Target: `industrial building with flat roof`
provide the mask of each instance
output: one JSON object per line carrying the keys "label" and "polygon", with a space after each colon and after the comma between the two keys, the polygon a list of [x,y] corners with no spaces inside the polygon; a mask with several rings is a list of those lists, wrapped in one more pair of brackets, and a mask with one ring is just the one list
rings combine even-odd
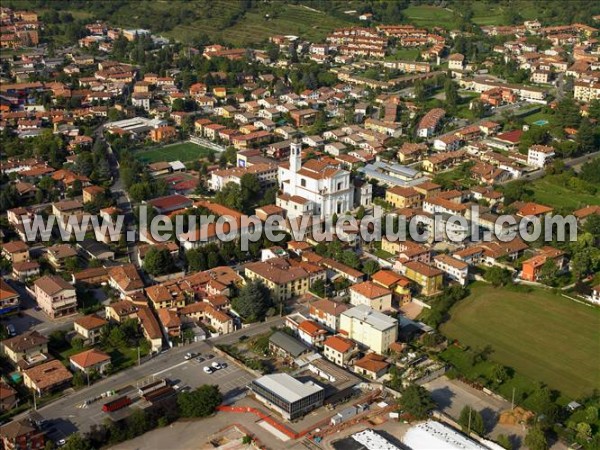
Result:
{"label": "industrial building with flat roof", "polygon": [[427,421],[413,426],[407,431],[402,440],[404,444],[412,450],[427,450],[431,449],[442,450],[495,450],[502,448],[491,441],[485,441],[485,445],[469,438],[465,435],[454,429],[439,422],[432,420]]}
{"label": "industrial building with flat roof", "polygon": [[304,383],[285,373],[278,373],[263,376],[253,381],[249,387],[259,401],[280,414],[287,420],[292,420],[302,416],[314,409],[323,405],[325,394],[324,388],[313,382],[308,382]]}

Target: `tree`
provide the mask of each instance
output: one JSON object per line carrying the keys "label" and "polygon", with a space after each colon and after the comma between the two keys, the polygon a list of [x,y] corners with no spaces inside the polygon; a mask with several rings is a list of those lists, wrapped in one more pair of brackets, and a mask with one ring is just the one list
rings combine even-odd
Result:
{"label": "tree", "polygon": [[591,427],[588,423],[584,422],[581,422],[577,424],[576,429],[576,438],[579,442],[584,443],[588,441],[591,437],[592,435],[592,431]]}
{"label": "tree", "polygon": [[244,318],[248,322],[253,322],[261,320],[265,317],[267,311],[272,305],[271,292],[262,282],[255,280],[241,288],[239,296],[233,299],[232,304],[234,310]]}
{"label": "tree", "polygon": [[451,111],[455,110],[458,104],[459,100],[458,92],[456,83],[450,79],[447,79],[444,85],[445,98],[445,102],[448,110]]}
{"label": "tree", "polygon": [[93,448],[91,443],[88,439],[84,439],[79,433],[74,433],[69,436],[65,444],[62,448],[64,450],[92,450]]}
{"label": "tree", "polygon": [[512,284],[512,275],[508,269],[495,266],[493,266],[486,270],[484,275],[484,279],[490,283],[495,287],[504,286]]}
{"label": "tree", "polygon": [[72,382],[75,387],[81,387],[85,385],[86,381],[83,376],[83,372],[79,371],[78,371],[73,375]]}
{"label": "tree", "polygon": [[80,350],[84,347],[84,343],[82,338],[76,337],[71,340],[71,346],[76,350]]}
{"label": "tree", "polygon": [[540,427],[537,425],[530,429],[526,436],[524,441],[526,446],[531,450],[548,450],[548,445],[547,440],[544,433]]}
{"label": "tree", "polygon": [[416,419],[425,419],[427,416],[429,411],[433,409],[435,405],[428,391],[421,386],[415,385],[411,385],[406,388],[402,394],[401,403],[405,411],[407,412]]}
{"label": "tree", "polygon": [[168,249],[162,248],[151,247],[148,251],[144,259],[143,266],[145,271],[154,276],[159,276],[173,272],[175,267],[173,259]]}
{"label": "tree", "polygon": [[483,103],[479,100],[473,100],[471,103],[471,110],[475,118],[482,118],[485,114],[485,107]]}
{"label": "tree", "polygon": [[461,424],[463,431],[471,431],[477,434],[482,436],[485,432],[485,428],[482,416],[480,412],[473,409],[471,406],[465,405],[461,411],[458,423]]}
{"label": "tree", "polygon": [[217,385],[203,385],[191,392],[183,392],[178,394],[177,399],[178,406],[182,417],[206,417],[214,413],[217,406],[222,402],[222,396]]}
{"label": "tree", "polygon": [[558,277],[558,273],[559,269],[554,260],[548,259],[542,266],[540,270],[540,281],[545,284],[551,286],[555,285],[557,281]]}
{"label": "tree", "polygon": [[369,260],[365,262],[363,266],[362,271],[369,276],[371,276],[379,270],[380,268],[379,264],[375,261],[370,259]]}
{"label": "tree", "polygon": [[492,372],[492,376],[494,380],[497,384],[500,384],[507,380],[509,376],[507,369],[503,365],[499,364],[495,364]]}
{"label": "tree", "polygon": [[576,141],[579,146],[580,153],[588,153],[597,150],[597,140],[594,128],[590,122],[589,118],[583,118],[580,123],[579,128],[576,135]]}

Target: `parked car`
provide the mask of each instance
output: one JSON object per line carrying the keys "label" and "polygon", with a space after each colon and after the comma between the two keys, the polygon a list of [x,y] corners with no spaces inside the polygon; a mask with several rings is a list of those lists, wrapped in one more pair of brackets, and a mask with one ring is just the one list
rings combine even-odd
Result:
{"label": "parked car", "polygon": [[216,370],[214,369],[210,366],[205,366],[203,369],[205,373],[210,374],[211,374]]}
{"label": "parked car", "polygon": [[212,369],[213,367],[215,370],[219,370],[225,367],[220,364],[220,363],[215,361],[211,365]]}
{"label": "parked car", "polygon": [[6,327],[6,329],[10,337],[16,336],[16,330],[13,324],[7,324]]}
{"label": "parked car", "polygon": [[205,361],[205,358],[201,356],[197,356],[199,357],[196,357],[196,361],[200,363],[201,363]]}
{"label": "parked car", "polygon": [[196,356],[196,354],[194,353],[188,352],[184,357],[185,360],[189,360]]}

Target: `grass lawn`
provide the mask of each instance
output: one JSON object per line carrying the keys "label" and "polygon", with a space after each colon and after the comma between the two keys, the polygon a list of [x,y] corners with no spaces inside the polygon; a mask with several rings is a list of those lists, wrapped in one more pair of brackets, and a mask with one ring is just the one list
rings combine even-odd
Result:
{"label": "grass lawn", "polygon": [[526,123],[530,125],[537,121],[542,120],[547,120],[551,125],[553,118],[554,117],[550,114],[542,112],[538,112],[531,115],[525,117],[524,120]]}
{"label": "grass lawn", "polygon": [[452,318],[440,328],[443,334],[473,348],[483,348],[489,345],[494,349],[490,359],[514,369],[525,377],[541,381],[550,387],[574,398],[600,388],[600,340],[597,333],[600,328],[600,310],[576,303],[543,289],[533,289],[528,292],[512,289],[497,289],[482,283],[474,283],[471,288],[471,295],[458,303],[450,312]]}
{"label": "grass lawn", "polygon": [[415,61],[420,54],[420,49],[416,48],[398,48],[394,53],[385,57],[386,60],[391,61],[398,61],[396,60],[405,61]]}
{"label": "grass lawn", "polygon": [[169,162],[179,160],[183,162],[190,161],[206,157],[212,151],[209,149],[190,142],[184,142],[186,143],[181,143],[169,145],[154,149],[145,151],[140,151],[136,153],[136,157],[140,160],[147,163],[152,163],[160,161],[165,161]]}
{"label": "grass lawn", "polygon": [[529,185],[534,192],[535,196],[535,201],[547,205],[557,208],[566,208],[577,209],[589,205],[600,205],[600,195],[596,194],[591,194],[578,192],[565,185],[561,178],[556,176],[549,175],[535,181]]}

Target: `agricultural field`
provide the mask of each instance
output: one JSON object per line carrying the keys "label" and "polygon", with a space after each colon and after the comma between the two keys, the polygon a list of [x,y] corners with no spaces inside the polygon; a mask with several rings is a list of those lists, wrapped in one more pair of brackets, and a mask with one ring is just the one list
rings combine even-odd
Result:
{"label": "agricultural field", "polygon": [[[182,24],[163,33],[166,36],[183,42],[192,43],[204,34],[210,36],[211,40],[222,40],[231,44],[241,46],[264,41],[274,34],[298,35],[310,40],[320,41],[334,28],[349,26],[351,22],[338,17],[332,16],[307,6],[277,3],[267,4],[260,4],[242,14],[239,8],[239,3],[225,0],[216,0],[208,3],[202,14],[197,16],[191,23]],[[151,8],[170,7],[171,3],[153,2]]]}
{"label": "agricultural field", "polygon": [[448,29],[452,29],[457,28],[457,22],[453,11],[447,8],[442,8],[434,6],[424,5],[419,5],[417,6],[411,6],[403,11],[406,18],[409,23],[419,26],[428,27],[442,27]]}
{"label": "agricultural field", "polygon": [[460,344],[480,349],[489,345],[492,349],[490,359],[511,368],[528,378],[542,382],[572,398],[587,394],[600,387],[600,341],[597,336],[600,325],[600,309],[574,302],[550,291],[538,288],[523,289],[507,288],[498,289],[484,283],[476,283],[471,286],[471,294],[450,310],[450,319],[440,329],[448,338],[458,340]]}
{"label": "agricultural field", "polygon": [[528,186],[534,191],[534,201],[557,208],[563,208],[576,209],[590,205],[600,205],[600,195],[582,192],[580,192],[570,187],[561,176],[549,175],[533,182]]}
{"label": "agricultural field", "polygon": [[183,162],[196,160],[206,157],[211,153],[211,149],[189,142],[179,143],[164,146],[150,150],[137,152],[136,157],[140,160],[147,163],[152,163],[161,161],[165,161],[169,162],[178,160]]}

